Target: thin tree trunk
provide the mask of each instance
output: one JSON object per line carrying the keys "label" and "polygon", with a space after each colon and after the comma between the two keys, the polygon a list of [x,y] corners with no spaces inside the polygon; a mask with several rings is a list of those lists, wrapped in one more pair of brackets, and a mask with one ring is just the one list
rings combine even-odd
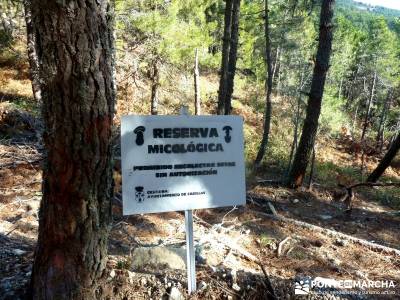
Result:
{"label": "thin tree trunk", "polygon": [[364,178],[364,173],[365,157],[365,150],[363,145],[361,143],[361,154],[362,152],[361,159],[361,163],[360,170],[361,180],[365,179]]}
{"label": "thin tree trunk", "polygon": [[351,133],[353,141],[355,141],[355,128],[357,124],[357,119],[358,111],[360,104],[358,103],[356,107],[351,128]]}
{"label": "thin tree trunk", "polygon": [[382,151],[383,146],[384,134],[385,126],[387,115],[391,102],[391,89],[388,90],[387,96],[385,100],[384,107],[383,107],[379,122],[378,131],[377,130],[376,143],[377,147]]}
{"label": "thin tree trunk", "polygon": [[280,95],[281,85],[281,76],[283,72],[284,65],[279,65],[279,67],[277,71],[278,75],[276,87],[276,92],[275,92],[277,96]]}
{"label": "thin tree trunk", "polygon": [[338,95],[339,102],[341,99],[342,94],[343,80],[343,76],[340,81]]}
{"label": "thin tree trunk", "polygon": [[40,82],[39,73],[39,67],[37,53],[36,55],[34,30],[32,22],[31,5],[31,0],[24,0],[23,3],[24,7],[26,28],[27,38],[27,49],[28,59],[30,67],[30,76],[33,94],[34,98],[37,103],[41,102]]}
{"label": "thin tree trunk", "polygon": [[231,33],[229,55],[228,70],[226,88],[226,94],[224,102],[225,104],[225,115],[231,114],[231,103],[234,86],[234,80],[236,69],[237,55],[239,32],[240,4],[241,0],[233,0],[232,8],[231,27]]}
{"label": "thin tree trunk", "polygon": [[229,59],[230,47],[231,33],[232,11],[233,0],[226,0],[225,12],[224,21],[225,22],[224,29],[223,44],[222,55],[222,59],[220,73],[220,81],[218,95],[218,101],[217,114],[221,115],[225,114],[225,102],[227,91],[227,83],[228,73]]}
{"label": "thin tree trunk", "polygon": [[381,176],[385,171],[390,164],[391,162],[398,152],[400,148],[400,132],[398,132],[396,138],[393,142],[389,149],[376,168],[369,176],[367,179],[367,182],[376,182]]}
{"label": "thin tree trunk", "polygon": [[364,173],[365,155],[365,147],[364,143],[365,141],[365,137],[367,130],[371,112],[371,108],[375,92],[375,88],[377,76],[377,72],[375,70],[373,80],[370,97],[368,98],[367,105],[367,109],[364,120],[362,132],[360,142],[362,155],[361,158],[361,165],[360,170],[362,180],[363,178]]}
{"label": "thin tree trunk", "polygon": [[285,174],[285,179],[287,180],[289,172],[291,167],[293,156],[296,150],[297,150],[298,136],[298,129],[300,121],[300,109],[302,96],[301,92],[306,81],[305,79],[304,81],[304,72],[301,73],[299,88],[298,87],[298,91],[297,106],[295,115],[293,139],[287,167]]}
{"label": "thin tree trunk", "polygon": [[373,80],[370,97],[368,99],[367,105],[367,109],[364,120],[363,126],[360,143],[363,144],[365,137],[366,132],[368,127],[368,124],[370,116],[371,111],[371,107],[373,100],[375,92],[376,81],[377,77],[377,73],[375,70]]}
{"label": "thin tree trunk", "polygon": [[314,145],[316,135],[318,127],[318,121],[321,109],[322,99],[326,76],[328,70],[332,44],[332,25],[333,11],[335,0],[323,0],[321,8],[320,21],[319,42],[311,87],[307,108],[306,116],[298,149],[297,149],[292,167],[287,180],[287,185],[291,187],[297,187],[301,186],[304,180],[306,170],[311,152]]}
{"label": "thin tree trunk", "polygon": [[95,299],[95,291],[106,267],[107,255],[107,242],[112,220],[111,201],[113,195],[112,172],[112,125],[114,114],[115,91],[114,84],[113,15],[109,1],[66,1],[32,0],[32,19],[36,35],[36,45],[40,69],[44,127],[44,144],[47,151],[46,162],[43,171],[43,193],[39,216],[39,234],[32,273],[29,299]]}
{"label": "thin tree trunk", "polygon": [[159,80],[159,74],[158,63],[156,59],[153,63],[151,74],[151,79],[152,83],[151,88],[151,114],[153,115],[157,115],[158,113],[158,104],[159,98],[158,100]]}
{"label": "thin tree trunk", "polygon": [[266,106],[264,116],[263,136],[260,144],[258,153],[254,164],[256,169],[259,167],[264,156],[268,144],[270,127],[272,110],[271,96],[272,92],[272,73],[271,50],[271,45],[269,27],[269,21],[268,0],[265,0],[265,41],[266,45],[265,56],[265,63],[267,72],[266,77],[265,87],[266,93]]}
{"label": "thin tree trunk", "polygon": [[195,103],[195,115],[200,115],[201,113],[201,105],[200,94],[199,77],[198,58],[198,49],[196,49],[195,51],[195,55],[194,74],[194,83]]}
{"label": "thin tree trunk", "polygon": [[293,158],[293,156],[297,148],[298,134],[298,128],[300,116],[300,107],[301,95],[299,95],[298,100],[295,119],[293,139],[292,143],[289,157],[288,164],[285,174],[285,178],[287,179],[291,166]]}
{"label": "thin tree trunk", "polygon": [[272,82],[274,82],[277,70],[278,70],[278,66],[280,63],[280,46],[278,46],[276,52],[276,54],[275,63],[273,67],[272,78]]}
{"label": "thin tree trunk", "polygon": [[354,76],[351,82],[350,88],[348,90],[346,103],[345,107],[347,110],[350,106],[350,102],[354,100],[354,83],[356,82],[358,75],[360,67],[360,63],[359,65],[358,63],[356,71],[354,72]]}

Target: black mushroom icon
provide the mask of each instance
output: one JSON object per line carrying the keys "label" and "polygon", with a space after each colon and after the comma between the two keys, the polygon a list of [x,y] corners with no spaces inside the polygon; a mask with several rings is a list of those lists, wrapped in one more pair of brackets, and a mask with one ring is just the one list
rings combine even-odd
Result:
{"label": "black mushroom icon", "polygon": [[139,147],[140,146],[144,144],[144,136],[143,132],[145,131],[145,127],[143,126],[139,126],[134,129],[134,133],[136,134],[136,143]]}
{"label": "black mushroom icon", "polygon": [[226,143],[230,143],[231,142],[231,138],[232,138],[230,134],[230,132],[232,129],[232,127],[230,126],[224,126],[223,129],[225,132],[225,136],[224,138]]}

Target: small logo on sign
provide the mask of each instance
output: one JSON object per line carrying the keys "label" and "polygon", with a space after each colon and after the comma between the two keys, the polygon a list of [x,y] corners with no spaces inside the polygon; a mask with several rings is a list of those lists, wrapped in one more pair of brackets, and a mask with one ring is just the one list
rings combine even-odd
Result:
{"label": "small logo on sign", "polygon": [[223,129],[225,132],[225,136],[224,138],[226,143],[230,143],[231,141],[231,137],[230,132],[232,129],[232,127],[230,126],[224,126]]}
{"label": "small logo on sign", "polygon": [[302,279],[296,279],[295,284],[295,295],[308,295],[310,292],[310,285],[311,281],[308,279],[304,278]]}
{"label": "small logo on sign", "polygon": [[143,126],[139,126],[134,129],[134,133],[136,134],[136,141],[135,141],[138,146],[140,146],[144,144],[144,136],[143,132],[145,131],[145,127]]}
{"label": "small logo on sign", "polygon": [[136,186],[135,189],[136,190],[135,193],[135,197],[136,201],[140,203],[144,201],[145,199],[144,187],[140,186]]}

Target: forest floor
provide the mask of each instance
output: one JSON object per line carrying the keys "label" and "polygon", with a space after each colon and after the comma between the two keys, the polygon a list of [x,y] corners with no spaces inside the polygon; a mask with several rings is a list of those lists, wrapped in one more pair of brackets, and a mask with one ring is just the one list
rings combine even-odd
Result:
{"label": "forest floor", "polygon": [[[393,280],[397,287],[385,289],[358,289],[358,294],[336,295],[312,294],[312,299],[400,299],[400,219],[398,194],[384,194],[376,189],[362,189],[356,192],[351,216],[344,213],[343,204],[336,201],[338,191],[332,183],[337,180],[352,181],[338,171],[354,168],[357,162],[344,146],[344,139],[320,140],[318,163],[332,169],[330,173],[317,176],[311,190],[305,189],[294,190],[259,183],[261,179],[277,178],[276,169],[265,167],[260,174],[249,176],[247,184],[247,203],[244,207],[195,210],[194,215],[194,229],[198,291],[189,299],[266,299],[266,271],[279,300],[294,298],[294,280],[318,277],[340,280]],[[41,164],[43,160],[43,148],[37,133],[40,123],[37,106],[32,99],[26,63],[11,63],[2,57],[0,64],[0,299],[22,299],[29,282],[38,230],[38,212],[41,196]],[[185,242],[185,226],[183,212],[129,216],[122,216],[120,198],[115,198],[113,207],[114,221],[109,242],[109,257],[107,272],[98,290],[100,299],[186,299]],[[256,113],[248,106],[239,105],[234,111],[244,116],[247,132],[258,132],[262,125],[262,113]],[[118,103],[118,116],[139,107],[140,103],[132,105],[121,100]],[[400,180],[400,169],[393,166],[387,175],[390,180]],[[116,166],[115,175],[117,196],[120,188],[120,174]],[[370,157],[366,168],[372,168],[380,157]],[[180,103],[171,103],[169,111],[176,111]],[[215,79],[209,82],[209,87],[218,85]],[[386,295],[372,294],[387,291]]]}

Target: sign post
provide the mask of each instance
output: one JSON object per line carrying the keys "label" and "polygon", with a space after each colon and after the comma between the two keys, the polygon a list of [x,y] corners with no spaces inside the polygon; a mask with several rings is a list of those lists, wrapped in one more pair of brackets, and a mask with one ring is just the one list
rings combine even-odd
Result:
{"label": "sign post", "polygon": [[243,119],[238,116],[188,116],[187,108],[182,107],[180,116],[123,116],[121,123],[122,192],[123,196],[123,214],[125,215],[174,211],[185,211],[186,244],[188,283],[188,290],[189,294],[196,290],[195,262],[195,254],[193,234],[193,217],[192,210],[197,209],[241,205],[245,205],[245,175],[243,129]]}
{"label": "sign post", "polygon": [[190,294],[195,291],[196,291],[196,285],[195,262],[195,251],[194,247],[193,224],[193,217],[192,210],[185,210],[185,217],[186,239],[186,247],[187,263],[188,285],[188,293]]}
{"label": "sign post", "polygon": [[[185,210],[185,221],[186,243],[186,256],[187,264],[188,286],[188,293],[191,294],[196,291],[196,284],[195,261],[195,251],[194,244],[193,221],[193,214],[192,210]],[[180,114],[187,116],[189,115],[188,107],[183,105],[180,109]]]}

